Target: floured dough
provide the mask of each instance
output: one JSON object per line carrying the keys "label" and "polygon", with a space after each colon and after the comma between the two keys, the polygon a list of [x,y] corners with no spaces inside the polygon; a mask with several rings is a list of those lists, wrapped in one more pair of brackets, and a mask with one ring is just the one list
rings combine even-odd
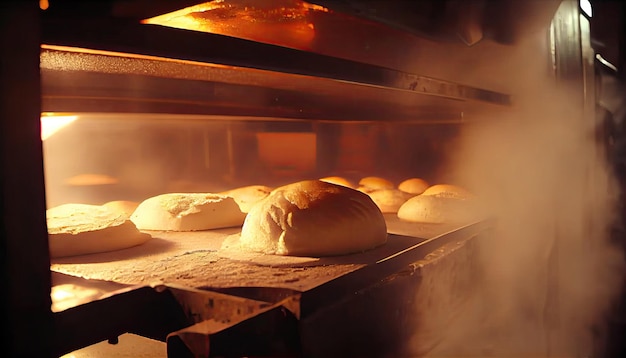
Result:
{"label": "floured dough", "polygon": [[50,256],[54,258],[120,250],[142,244],[150,239],[150,235],[140,232],[130,220],[124,214],[103,206],[80,204],[66,204],[51,208],[46,211],[48,231]]}
{"label": "floured dough", "polygon": [[277,188],[265,199],[251,209],[246,218],[242,228],[240,244],[243,249],[269,254],[299,256],[325,256],[340,255],[364,251],[384,244],[387,240],[386,223],[381,212],[369,196],[353,189],[316,180],[311,180],[294,183]]}
{"label": "floured dough", "polygon": [[240,210],[244,213],[248,213],[250,209],[254,204],[268,196],[272,189],[270,187],[262,185],[252,185],[225,191],[220,194],[227,196],[232,197],[239,206]]}
{"label": "floured dough", "polygon": [[375,190],[386,189],[392,189],[395,187],[393,182],[381,177],[371,176],[369,177],[365,177],[360,180],[359,183],[360,190],[364,192],[370,192]]}
{"label": "floured dough", "polygon": [[383,189],[371,192],[368,194],[374,202],[379,208],[383,213],[396,213],[401,206],[403,204],[410,198],[414,195],[406,193],[396,189]]}
{"label": "floured dough", "polygon": [[401,220],[413,222],[442,224],[443,223],[457,224],[469,222],[478,219],[479,214],[473,200],[471,199],[460,199],[442,195],[418,195],[406,201],[398,210],[397,215]]}
{"label": "floured dough", "polygon": [[149,198],[140,203],[130,218],[140,230],[183,231],[193,231],[232,227],[242,225],[245,215],[232,197],[211,193],[168,193]]}
{"label": "floured dough", "polygon": [[420,195],[435,195],[447,197],[451,198],[464,199],[468,199],[473,197],[473,194],[466,189],[455,185],[447,184],[437,184],[429,187]]}
{"label": "floured dough", "polygon": [[416,195],[422,194],[429,186],[428,182],[423,179],[419,178],[410,178],[403,181],[398,185],[398,189],[404,192]]}

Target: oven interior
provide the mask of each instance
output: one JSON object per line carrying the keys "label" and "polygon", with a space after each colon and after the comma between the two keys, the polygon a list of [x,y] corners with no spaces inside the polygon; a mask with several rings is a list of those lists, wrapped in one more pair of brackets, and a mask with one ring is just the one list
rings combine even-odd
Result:
{"label": "oven interior", "polygon": [[[47,209],[67,203],[101,204],[118,200],[138,202],[163,193],[216,193],[253,184],[275,187],[303,180],[339,175],[357,184],[361,178],[378,175],[397,184],[408,178],[421,178],[432,184],[459,182],[450,167],[458,153],[465,128],[486,120],[507,120],[516,110],[516,96],[527,89],[518,79],[529,75],[570,81],[590,74],[578,64],[566,37],[571,26],[580,30],[578,2],[544,1],[521,6],[519,2],[469,2],[285,1],[224,0],[204,3],[116,1],[90,7],[69,2],[53,3],[43,12],[41,58],[41,124]],[[101,342],[115,343],[131,334],[157,341],[160,352],[172,356],[309,356],[350,355],[379,356],[399,349],[418,326],[425,338],[418,353],[422,355],[438,343],[441,321],[428,327],[428,314],[452,316],[466,301],[468,288],[481,277],[472,257],[477,250],[476,240],[492,240],[489,219],[463,226],[406,224],[392,214],[385,214],[390,242],[385,248],[358,256],[291,260],[220,253],[220,245],[240,227],[189,233],[156,233],[148,243],[122,251],[51,259],[52,297],[57,354],[79,354],[80,349]],[[457,294],[442,302],[431,302],[431,292],[444,289]],[[518,71],[529,63],[520,53],[534,52],[535,71]],[[71,31],[59,25],[71,21]]]}

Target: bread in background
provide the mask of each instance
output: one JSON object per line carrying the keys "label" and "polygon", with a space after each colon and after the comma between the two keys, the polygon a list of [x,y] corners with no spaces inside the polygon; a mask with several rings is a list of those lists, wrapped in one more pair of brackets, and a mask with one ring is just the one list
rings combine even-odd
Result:
{"label": "bread in background", "polygon": [[166,193],[145,200],[141,202],[130,218],[140,230],[175,231],[197,231],[239,226],[242,225],[246,214],[241,212],[239,206],[232,197],[211,193]]}
{"label": "bread in background", "polygon": [[398,185],[398,189],[406,193],[417,195],[422,194],[430,185],[426,180],[419,178],[410,178],[403,181]]}
{"label": "bread in background", "polygon": [[269,195],[273,188],[263,185],[250,185],[225,191],[219,194],[232,197],[238,205],[242,213],[248,213],[252,206]]}
{"label": "bread in background", "polygon": [[397,189],[380,189],[382,190],[377,190],[367,193],[370,197],[383,213],[397,213],[399,209],[409,198],[413,197],[413,195],[404,192]]}
{"label": "bread in background", "polygon": [[426,196],[433,195],[443,196],[452,198],[463,199],[468,199],[474,197],[474,196],[471,192],[464,188],[459,186],[448,184],[437,184],[429,187],[421,194]]}
{"label": "bread in background", "polygon": [[358,190],[366,193],[370,193],[377,190],[386,189],[394,189],[395,185],[390,180],[380,177],[372,176],[368,176],[370,177],[365,177],[360,180]]}

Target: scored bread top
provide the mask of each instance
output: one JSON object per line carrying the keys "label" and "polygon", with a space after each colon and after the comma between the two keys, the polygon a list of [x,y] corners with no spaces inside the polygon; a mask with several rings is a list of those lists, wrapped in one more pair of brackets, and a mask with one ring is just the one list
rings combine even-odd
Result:
{"label": "scored bread top", "polygon": [[166,193],[149,198],[140,203],[130,218],[140,230],[187,231],[206,230],[236,226],[242,225],[245,215],[233,198],[228,196],[211,193]]}
{"label": "scored bread top", "polygon": [[51,208],[46,211],[48,231],[49,234],[69,233],[73,234],[81,232],[101,230],[108,227],[122,225],[129,219],[121,213],[104,206],[70,203]]}

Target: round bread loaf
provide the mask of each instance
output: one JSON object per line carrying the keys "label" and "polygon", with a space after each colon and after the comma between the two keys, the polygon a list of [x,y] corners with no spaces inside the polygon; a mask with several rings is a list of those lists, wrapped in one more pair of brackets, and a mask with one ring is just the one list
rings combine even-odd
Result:
{"label": "round bread loaf", "polygon": [[437,184],[429,187],[421,194],[427,196],[434,195],[452,198],[463,199],[468,199],[473,197],[473,194],[467,190],[461,187],[455,185],[447,184]]}
{"label": "round bread loaf", "polygon": [[122,213],[128,217],[130,217],[135,210],[139,204],[138,202],[122,200],[118,200],[114,201],[110,201],[102,205],[116,211]]}
{"label": "round bread loaf", "polygon": [[262,199],[266,197],[271,192],[272,188],[262,185],[250,185],[252,186],[247,186],[229,190],[221,193],[223,195],[233,198],[238,205],[242,213],[248,213],[251,207]]}
{"label": "round bread loaf", "polygon": [[168,193],[149,198],[141,202],[130,218],[140,230],[181,231],[196,231],[232,227],[242,225],[245,215],[232,197],[211,193]]}
{"label": "round bread loaf", "polygon": [[403,181],[398,185],[398,189],[406,193],[417,195],[422,194],[429,186],[428,182],[423,179],[419,178],[410,178]]}
{"label": "round bread loaf", "polygon": [[140,232],[125,214],[119,212],[104,206],[81,204],[64,204],[59,206],[51,208],[46,211],[50,254],[52,258],[96,253],[120,250],[142,244],[151,239],[150,235]]}
{"label": "round bread loaf", "polygon": [[396,213],[399,209],[407,200],[413,196],[413,195],[406,193],[396,189],[381,189],[383,190],[378,190],[368,193],[370,197],[383,213]]}
{"label": "round bread loaf", "polygon": [[392,189],[395,187],[392,182],[382,177],[371,176],[362,178],[359,182],[359,186],[368,189],[378,190],[383,189]]}
{"label": "round bread loaf", "polygon": [[398,210],[397,215],[401,220],[413,222],[442,224],[443,223],[457,224],[471,221],[477,218],[478,214],[472,199],[461,199],[439,195],[418,195],[406,201]]}
{"label": "round bread loaf", "polygon": [[387,240],[386,224],[383,215],[371,198],[364,193],[342,186],[315,180],[309,180],[286,185],[275,189],[269,196],[251,209],[246,218],[242,228],[240,244],[243,249],[269,254],[299,256],[333,256],[361,252],[385,244]]}
{"label": "round bread loaf", "polygon": [[349,180],[343,177],[337,176],[328,176],[330,177],[326,177],[319,179],[321,181],[334,184],[339,185],[345,186],[351,188],[355,188],[355,185]]}

